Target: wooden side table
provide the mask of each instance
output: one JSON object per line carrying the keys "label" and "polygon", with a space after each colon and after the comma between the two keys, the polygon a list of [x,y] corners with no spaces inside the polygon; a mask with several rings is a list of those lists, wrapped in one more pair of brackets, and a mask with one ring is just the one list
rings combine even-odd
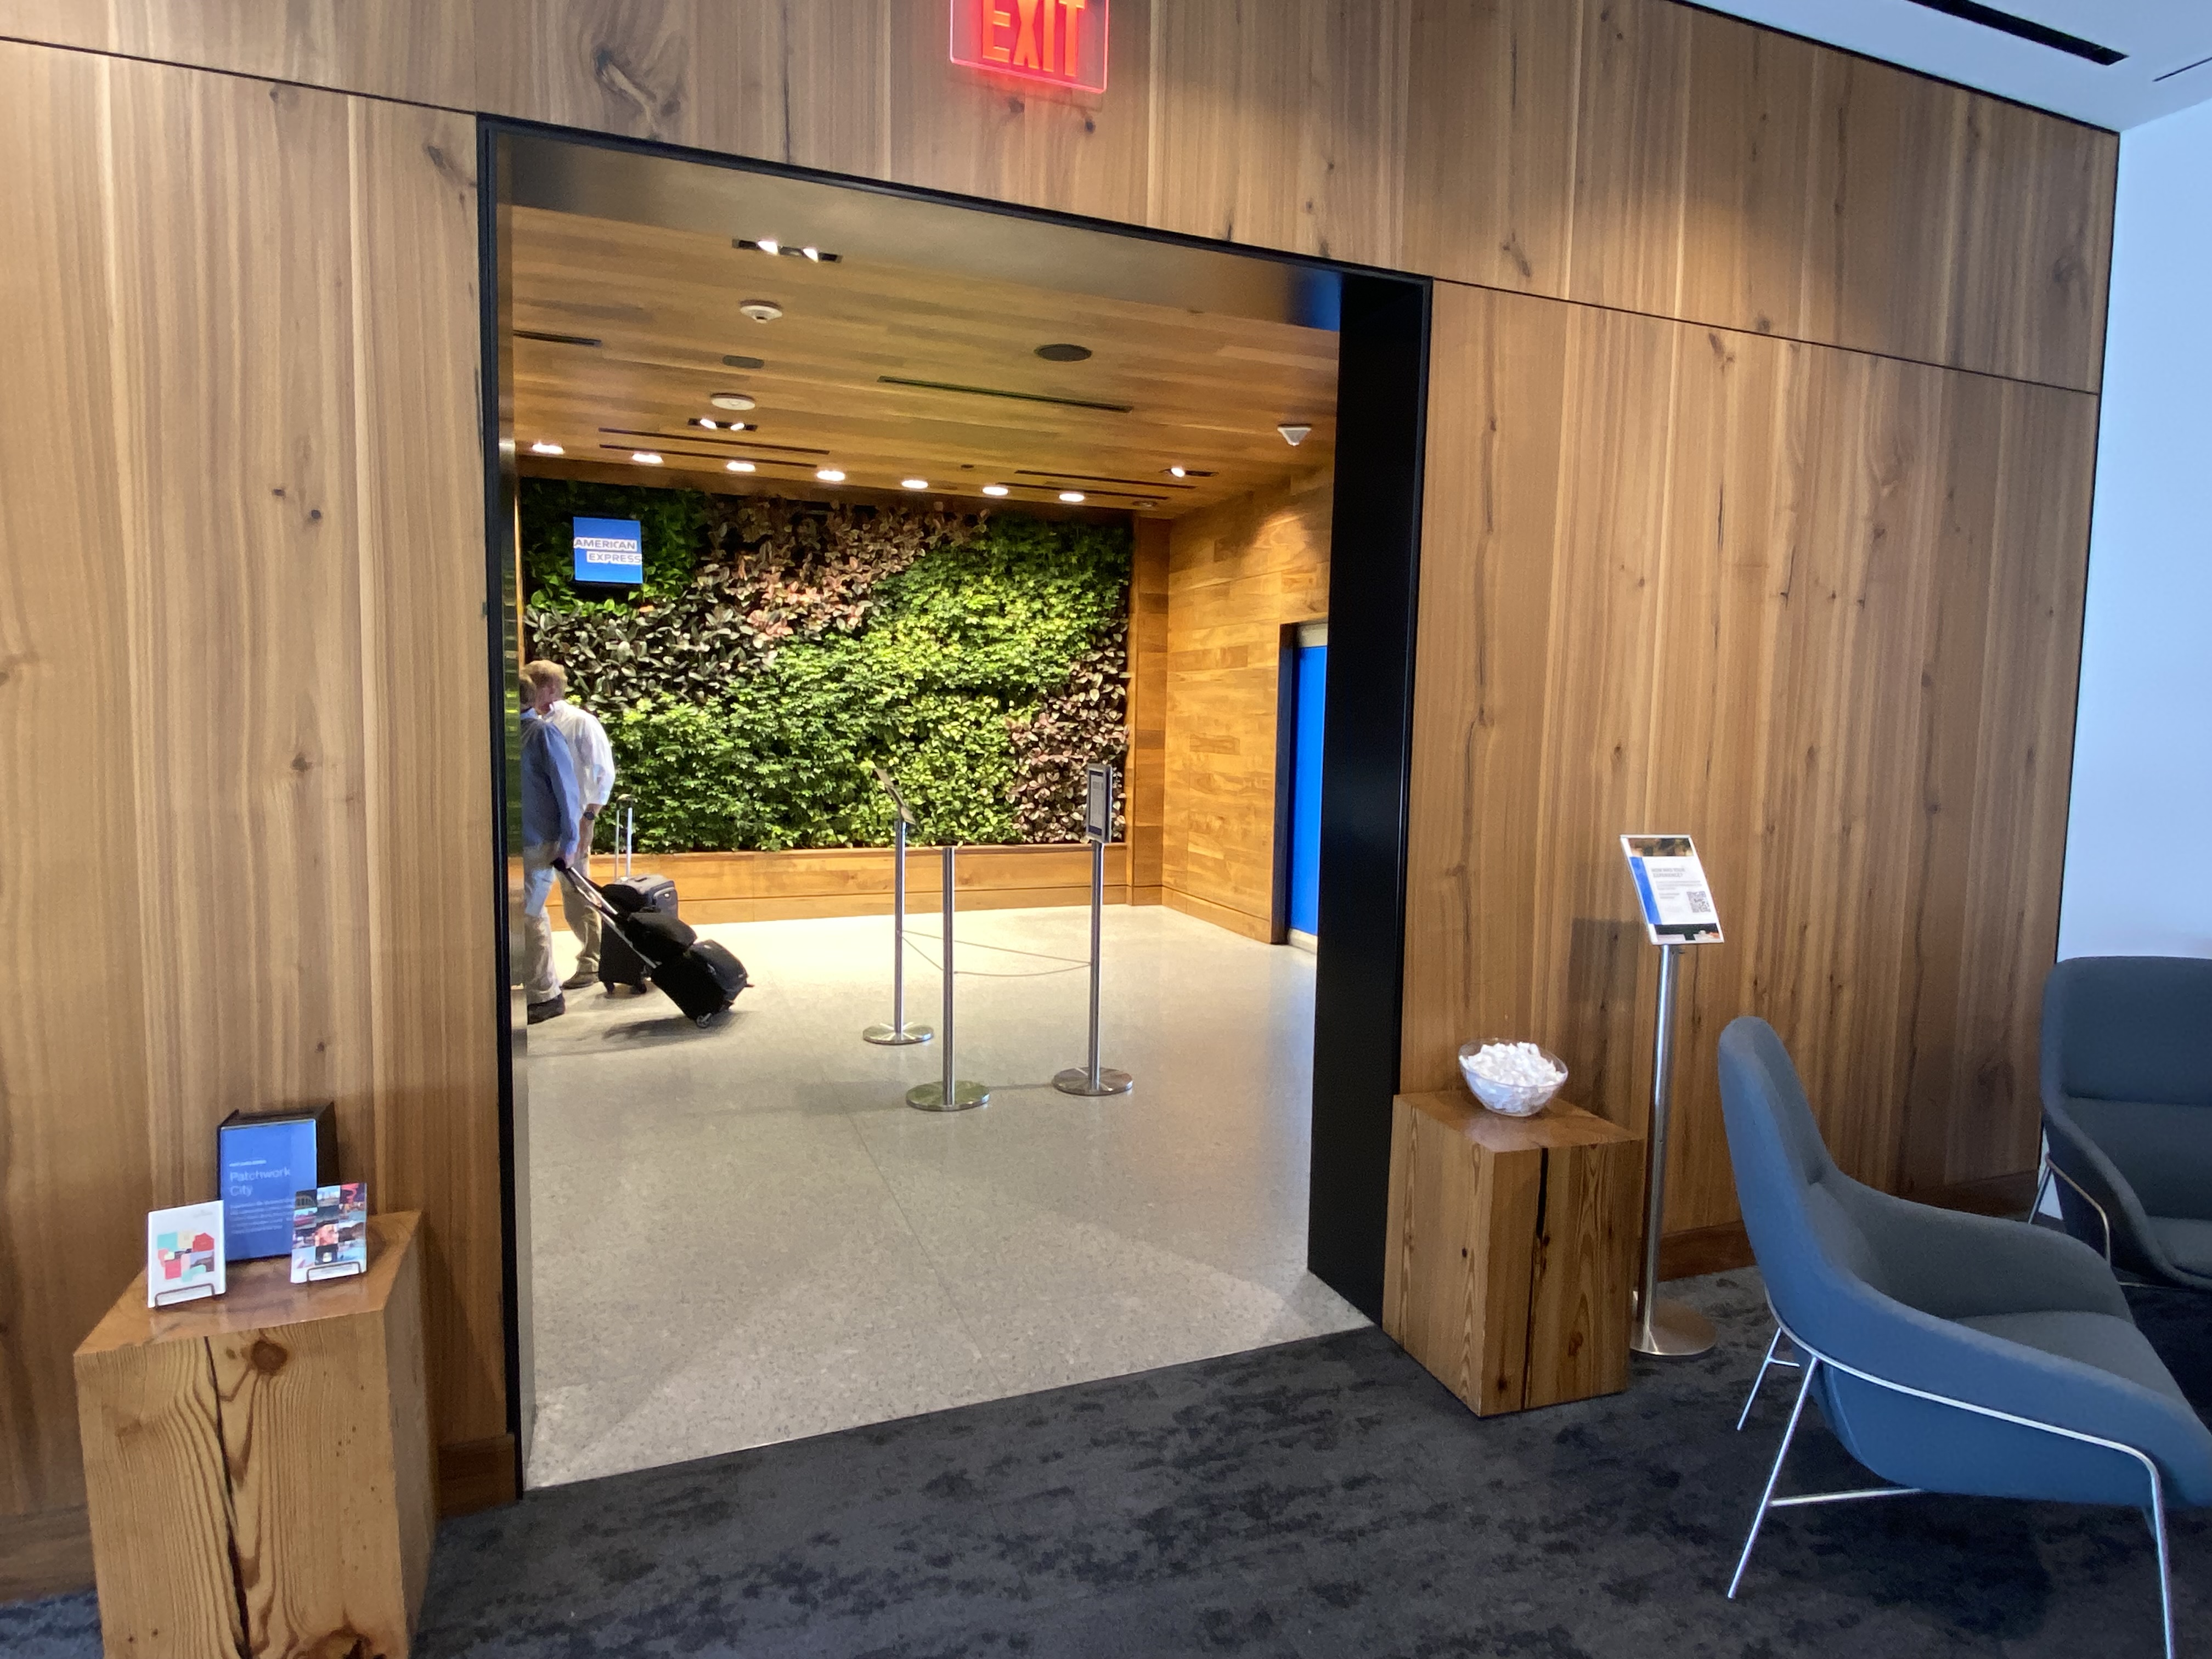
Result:
{"label": "wooden side table", "polygon": [[76,1352],[75,1366],[104,1647],[106,1655],[325,1654],[404,1659],[427,1576],[435,1512],[424,1373],[418,1214],[373,1215],[367,1273],[352,1279],[293,1286],[283,1257],[242,1264],[230,1270],[226,1296],[170,1310],[148,1310],[143,1273]]}
{"label": "wooden side table", "polygon": [[1395,1099],[1382,1329],[1481,1416],[1618,1392],[1626,1386],[1630,1317],[1644,1171],[1642,1138],[1579,1109],[1557,1102],[1533,1119],[1492,1114],[1460,1089]]}

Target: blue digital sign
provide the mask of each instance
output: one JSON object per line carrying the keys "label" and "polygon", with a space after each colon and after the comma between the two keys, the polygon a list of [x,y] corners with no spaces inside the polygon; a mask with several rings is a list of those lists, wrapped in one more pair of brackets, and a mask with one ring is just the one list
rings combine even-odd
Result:
{"label": "blue digital sign", "polygon": [[574,578],[579,583],[640,586],[643,580],[641,525],[636,520],[575,517],[573,521]]}

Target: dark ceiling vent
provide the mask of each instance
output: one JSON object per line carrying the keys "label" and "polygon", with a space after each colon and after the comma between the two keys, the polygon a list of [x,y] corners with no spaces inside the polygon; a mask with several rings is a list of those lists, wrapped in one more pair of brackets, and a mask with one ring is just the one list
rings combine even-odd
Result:
{"label": "dark ceiling vent", "polygon": [[744,369],[757,370],[764,368],[764,361],[756,356],[738,355],[726,355],[721,360],[726,366]]}
{"label": "dark ceiling vent", "polygon": [[519,329],[514,331],[515,337],[550,343],[555,343],[591,348],[600,348],[604,342],[599,338],[554,332]]}
{"label": "dark ceiling vent", "polygon": [[1987,27],[2105,66],[2122,62],[2127,54],[2087,40],[1972,0],[1911,0],[1911,3]]}
{"label": "dark ceiling vent", "polygon": [[1123,414],[1134,412],[1132,405],[922,380],[879,374],[878,384],[1015,400]]}
{"label": "dark ceiling vent", "polygon": [[1035,349],[1035,356],[1042,360],[1055,362],[1078,362],[1089,360],[1093,355],[1091,349],[1072,343],[1056,343],[1042,345]]}

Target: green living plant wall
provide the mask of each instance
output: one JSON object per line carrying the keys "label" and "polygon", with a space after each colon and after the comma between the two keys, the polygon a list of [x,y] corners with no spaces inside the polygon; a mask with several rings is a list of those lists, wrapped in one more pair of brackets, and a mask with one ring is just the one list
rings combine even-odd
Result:
{"label": "green living plant wall", "polygon": [[[623,791],[635,795],[640,851],[762,850],[888,844],[893,810],[873,781],[872,763],[896,773],[918,818],[915,842],[985,844],[1079,841],[1083,830],[1085,767],[1124,758],[1130,534],[1123,528],[1012,514],[956,514],[903,504],[876,507],[526,477],[520,488],[529,653],[564,665],[574,698],[599,715],[612,739]],[[572,582],[571,520],[578,515],[639,520],[647,575],[642,589],[611,598],[580,593]]]}

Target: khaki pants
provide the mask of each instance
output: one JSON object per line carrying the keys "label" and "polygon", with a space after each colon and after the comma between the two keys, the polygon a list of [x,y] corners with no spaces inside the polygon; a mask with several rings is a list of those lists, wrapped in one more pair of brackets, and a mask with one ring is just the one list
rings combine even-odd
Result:
{"label": "khaki pants", "polygon": [[[580,975],[596,975],[599,963],[601,944],[601,919],[597,911],[586,902],[573,884],[564,879],[559,880],[564,920],[568,929],[579,942],[580,951],[574,972]],[[586,808],[583,817],[579,851],[573,861],[587,878],[592,875],[589,850],[598,809]]]}
{"label": "khaki pants", "polygon": [[556,843],[545,843],[524,848],[525,898],[519,978],[530,1004],[549,1001],[562,994],[553,953],[550,930],[545,910],[551,885],[561,878],[550,862],[559,849]]}

